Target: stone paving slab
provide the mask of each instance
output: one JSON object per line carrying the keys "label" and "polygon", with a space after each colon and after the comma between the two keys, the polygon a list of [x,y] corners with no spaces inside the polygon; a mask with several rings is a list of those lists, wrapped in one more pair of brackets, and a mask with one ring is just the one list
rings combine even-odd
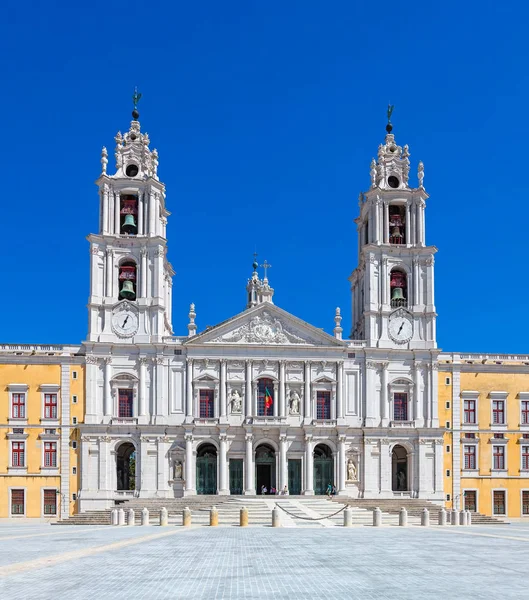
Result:
{"label": "stone paving slab", "polygon": [[[338,600],[436,600],[447,597],[453,600],[518,599],[526,596],[526,560],[529,550],[529,527],[518,527],[422,528],[377,528],[361,527],[349,529],[340,527],[272,529],[149,527],[92,529],[92,535],[79,527],[79,536],[72,536],[77,550],[87,549],[85,555],[69,560],[67,555],[74,547],[64,541],[60,551],[65,561],[49,566],[35,564],[36,568],[0,576],[0,597],[29,600],[73,597],[77,600],[107,599],[149,599],[184,598],[205,600],[235,598],[286,598],[293,600],[330,598]],[[20,545],[25,552],[23,560],[30,561],[52,542],[53,536],[32,537],[0,541],[0,556]],[[0,538],[7,533],[0,525]],[[160,532],[164,537],[153,539]]]}

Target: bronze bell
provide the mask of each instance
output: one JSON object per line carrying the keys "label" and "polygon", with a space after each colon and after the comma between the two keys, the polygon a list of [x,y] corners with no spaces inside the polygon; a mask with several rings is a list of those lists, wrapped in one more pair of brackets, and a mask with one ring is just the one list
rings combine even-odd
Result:
{"label": "bronze bell", "polygon": [[131,214],[127,214],[125,217],[124,224],[123,222],[122,230],[126,233],[135,233],[137,228],[134,217],[135,216]]}
{"label": "bronze bell", "polygon": [[394,226],[392,233],[391,232],[391,237],[402,237],[402,235],[398,226],[396,226],[395,228]]}
{"label": "bronze bell", "polygon": [[120,291],[120,297],[125,298],[130,300],[134,300],[136,296],[133,285],[132,281],[126,280],[123,283],[122,289]]}
{"label": "bronze bell", "polygon": [[392,300],[404,300],[404,298],[402,288],[398,287],[394,287],[392,291]]}

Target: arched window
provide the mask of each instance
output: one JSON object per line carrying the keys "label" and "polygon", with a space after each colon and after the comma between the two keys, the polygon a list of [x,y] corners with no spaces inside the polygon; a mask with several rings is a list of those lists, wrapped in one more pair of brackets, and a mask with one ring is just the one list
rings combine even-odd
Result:
{"label": "arched window", "polygon": [[391,308],[403,307],[407,307],[407,277],[406,273],[398,269],[393,269],[390,274]]}
{"label": "arched window", "polygon": [[138,200],[136,195],[126,194],[120,196],[120,233],[123,234],[135,235],[137,232],[137,224]]}
{"label": "arched window", "polygon": [[136,290],[137,266],[135,262],[131,261],[124,261],[119,267],[119,299],[136,300]]}
{"label": "arched window", "polygon": [[401,205],[389,205],[389,244],[406,244],[406,232],[405,211],[405,207]]}
{"label": "arched window", "polygon": [[273,415],[274,393],[274,388],[273,381],[268,378],[263,378],[258,381],[257,416],[264,416]]}

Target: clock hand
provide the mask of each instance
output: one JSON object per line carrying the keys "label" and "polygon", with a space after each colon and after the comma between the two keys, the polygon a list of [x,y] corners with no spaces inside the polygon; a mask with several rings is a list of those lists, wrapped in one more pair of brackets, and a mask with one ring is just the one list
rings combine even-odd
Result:
{"label": "clock hand", "polygon": [[128,315],[122,325],[122,328],[125,327],[126,324],[129,318],[129,317]]}
{"label": "clock hand", "polygon": [[405,322],[403,322],[400,327],[398,331],[397,335],[400,334],[400,333],[403,327],[404,323]]}

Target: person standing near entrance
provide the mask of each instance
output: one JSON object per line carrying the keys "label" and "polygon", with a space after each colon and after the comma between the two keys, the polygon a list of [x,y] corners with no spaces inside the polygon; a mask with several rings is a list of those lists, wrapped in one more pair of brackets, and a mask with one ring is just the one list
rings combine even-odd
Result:
{"label": "person standing near entrance", "polygon": [[332,492],[332,485],[330,482],[327,487],[326,494],[329,498],[331,496]]}

